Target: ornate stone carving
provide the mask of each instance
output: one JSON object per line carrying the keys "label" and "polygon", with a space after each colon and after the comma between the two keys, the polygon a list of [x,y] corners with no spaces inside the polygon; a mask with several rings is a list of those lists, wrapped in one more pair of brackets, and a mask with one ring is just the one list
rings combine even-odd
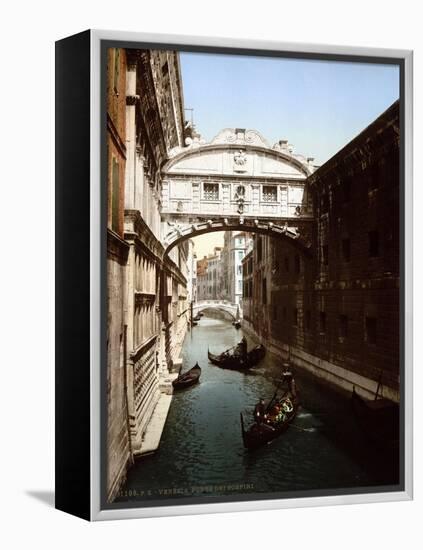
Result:
{"label": "ornate stone carving", "polygon": [[255,130],[244,130],[229,128],[227,128],[218,133],[211,142],[211,144],[242,144],[253,145],[261,147],[270,148],[269,144],[263,137],[260,133]]}
{"label": "ornate stone carving", "polygon": [[247,162],[247,156],[245,152],[246,151],[240,150],[234,154],[234,163],[239,167],[244,167]]}
{"label": "ornate stone carving", "polygon": [[245,194],[245,186],[243,185],[238,185],[236,189],[235,196],[235,200],[237,201],[238,205],[238,212],[239,214],[243,214],[244,210]]}

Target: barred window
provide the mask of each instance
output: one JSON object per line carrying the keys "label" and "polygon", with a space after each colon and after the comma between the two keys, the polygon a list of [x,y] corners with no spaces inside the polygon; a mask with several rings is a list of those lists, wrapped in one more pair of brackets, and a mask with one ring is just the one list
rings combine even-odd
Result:
{"label": "barred window", "polygon": [[265,305],[267,304],[267,282],[265,277],[262,281],[262,304]]}
{"label": "barred window", "polygon": [[310,330],[311,326],[311,312],[310,310],[306,310],[306,330]]}
{"label": "barred window", "polygon": [[372,257],[378,257],[379,255],[379,235],[378,231],[371,231],[368,233],[369,247],[369,256]]}
{"label": "barred window", "polygon": [[351,245],[349,237],[344,239],[342,239],[342,253],[343,261],[348,262],[350,262],[351,256]]}
{"label": "barred window", "polygon": [[321,255],[323,265],[327,266],[329,263],[328,245],[326,244],[322,246],[322,257]]}
{"label": "barred window", "polygon": [[366,340],[368,344],[376,344],[377,340],[377,319],[374,317],[366,317],[365,320],[365,340]]}
{"label": "barred window", "polygon": [[276,202],[277,200],[277,187],[275,186],[263,186],[263,194],[262,194],[264,203],[265,202]]}
{"label": "barred window", "polygon": [[207,200],[219,200],[219,184],[211,183],[204,183],[204,199]]}
{"label": "barred window", "polygon": [[348,336],[348,316],[343,314],[339,316],[339,336],[342,338],[347,338]]}
{"label": "barred window", "polygon": [[319,316],[319,323],[320,333],[322,334],[326,333],[326,313],[322,311],[320,311]]}

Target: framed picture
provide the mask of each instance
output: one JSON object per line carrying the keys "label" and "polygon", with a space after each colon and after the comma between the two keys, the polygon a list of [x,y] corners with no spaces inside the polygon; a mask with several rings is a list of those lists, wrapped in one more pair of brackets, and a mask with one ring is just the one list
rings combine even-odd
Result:
{"label": "framed picture", "polygon": [[412,52],[100,31],[87,31],[56,43],[56,295],[56,508],[92,520],[412,499],[412,247]]}

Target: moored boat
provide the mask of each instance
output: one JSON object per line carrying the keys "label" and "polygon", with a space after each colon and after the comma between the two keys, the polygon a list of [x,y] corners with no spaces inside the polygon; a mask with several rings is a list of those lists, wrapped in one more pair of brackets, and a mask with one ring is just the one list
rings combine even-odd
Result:
{"label": "moored boat", "polygon": [[195,366],[185,373],[178,376],[172,383],[174,389],[182,389],[193,385],[198,382],[201,374],[201,367],[196,362]]}
{"label": "moored boat", "polygon": [[396,403],[385,398],[378,398],[378,391],[374,400],[368,400],[359,395],[354,386],[351,398],[351,404],[354,416],[359,426],[368,439],[379,446],[394,446],[398,444],[399,438],[399,405]]}

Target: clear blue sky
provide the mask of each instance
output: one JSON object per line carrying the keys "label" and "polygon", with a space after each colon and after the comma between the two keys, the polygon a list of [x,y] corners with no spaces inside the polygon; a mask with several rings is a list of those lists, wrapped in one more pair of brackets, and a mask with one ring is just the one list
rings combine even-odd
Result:
{"label": "clear blue sky", "polygon": [[[288,139],[294,146],[296,153],[316,158],[316,164],[322,164],[370,123],[399,97],[399,71],[398,66],[339,62],[316,61],[194,53],[181,53],[181,61],[185,107],[194,107],[194,121],[199,132],[208,142],[224,127],[238,127],[258,130],[272,145],[280,139]],[[191,113],[185,112],[188,119]]]}

